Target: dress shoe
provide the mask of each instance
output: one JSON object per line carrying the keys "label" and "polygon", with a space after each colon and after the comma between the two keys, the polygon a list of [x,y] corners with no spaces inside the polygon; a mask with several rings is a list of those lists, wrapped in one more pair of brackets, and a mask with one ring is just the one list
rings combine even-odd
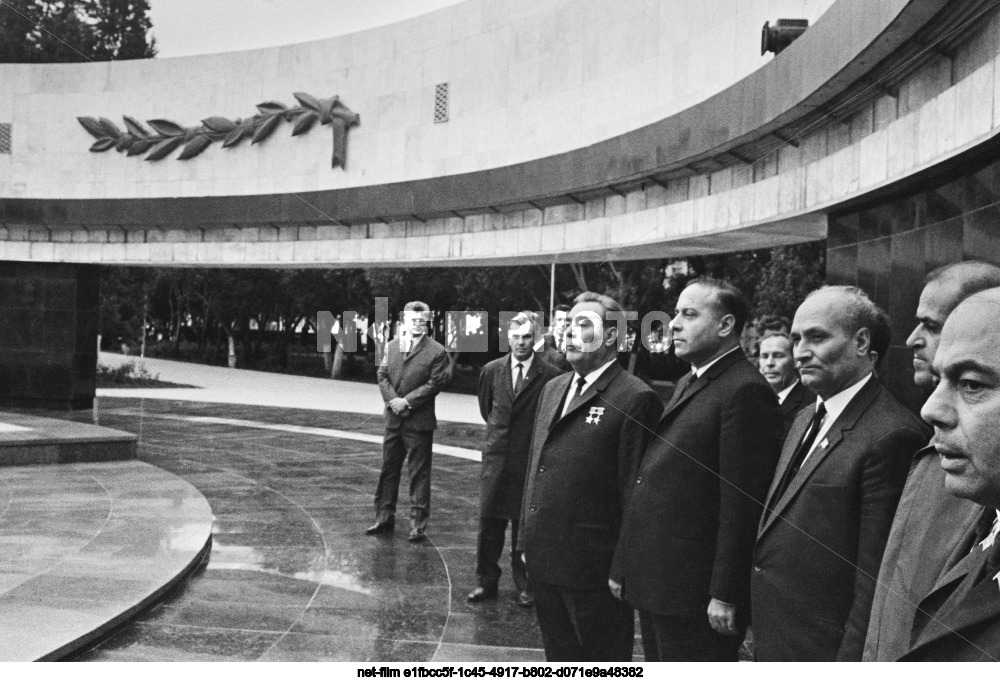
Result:
{"label": "dress shoe", "polygon": [[365,535],[376,535],[390,533],[394,531],[394,520],[390,520],[385,522],[379,523],[378,522],[365,530]]}
{"label": "dress shoe", "polygon": [[489,589],[481,586],[476,588],[468,594],[467,599],[469,602],[476,603],[488,600],[493,600],[497,598],[498,593],[496,589]]}
{"label": "dress shoe", "polygon": [[424,541],[428,538],[425,533],[422,529],[413,529],[409,534],[408,541],[415,543]]}
{"label": "dress shoe", "polygon": [[517,602],[519,606],[526,608],[533,607],[534,603],[534,597],[530,592],[526,591],[521,591],[518,596]]}

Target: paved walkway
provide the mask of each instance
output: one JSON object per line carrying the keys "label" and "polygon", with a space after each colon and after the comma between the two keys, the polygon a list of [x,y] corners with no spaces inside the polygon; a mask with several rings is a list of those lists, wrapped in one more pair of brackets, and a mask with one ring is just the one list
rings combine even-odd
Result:
{"label": "paved walkway", "polygon": [[[203,571],[186,582],[176,593],[79,659],[99,661],[183,660],[194,661],[447,661],[514,662],[544,660],[534,612],[519,607],[506,564],[497,601],[472,605],[464,597],[475,585],[475,551],[478,516],[479,463],[460,456],[434,456],[429,541],[414,546],[407,541],[405,482],[399,510],[401,526],[393,536],[367,537],[362,532],[373,520],[372,499],[381,461],[381,417],[352,413],[226,404],[101,396],[95,412],[100,424],[138,434],[139,458],[184,478],[207,498],[216,517],[212,551]],[[443,421],[435,437],[441,444],[468,451],[480,443],[484,427]]]}
{"label": "paved walkway", "polygon": [[[198,386],[190,389],[99,389],[95,414],[100,424],[138,434],[139,458],[184,478],[207,498],[216,516],[212,551],[204,569],[167,600],[84,656],[83,660],[539,661],[545,659],[533,610],[520,608],[505,564],[499,600],[473,606],[464,597],[476,585],[475,550],[478,525],[479,450],[484,430],[474,395],[439,395],[432,481],[432,514],[426,544],[412,545],[406,541],[406,484],[402,484],[397,534],[370,538],[362,532],[373,520],[373,493],[381,467],[382,403],[376,385],[258,372],[148,359],[144,367],[163,381]],[[114,367],[137,358],[101,353],[100,362]]]}
{"label": "paved walkway", "polygon": [[[163,381],[197,387],[172,389],[100,389],[97,394],[104,396],[251,405],[375,415],[382,415],[384,406],[376,384],[305,377],[148,358],[101,352],[99,356],[100,363],[114,368],[129,362],[137,366],[144,366],[149,373]],[[437,399],[436,408],[440,419],[459,423],[483,424],[475,396],[443,392]]]}

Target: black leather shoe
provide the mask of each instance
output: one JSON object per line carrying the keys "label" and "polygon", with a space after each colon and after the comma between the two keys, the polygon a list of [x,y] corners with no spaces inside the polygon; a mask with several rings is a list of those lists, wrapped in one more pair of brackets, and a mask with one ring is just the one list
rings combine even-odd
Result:
{"label": "black leather shoe", "polygon": [[526,608],[531,608],[534,604],[534,597],[529,591],[523,591],[519,593],[517,601],[519,606]]}
{"label": "black leather shoe", "polygon": [[498,594],[497,590],[485,588],[480,586],[475,588],[473,591],[468,594],[467,599],[469,602],[476,603],[488,600],[493,600],[497,598]]}
{"label": "black leather shoe", "polygon": [[420,529],[412,529],[408,537],[408,541],[415,543],[425,541],[427,537],[424,531]]}
{"label": "black leather shoe", "polygon": [[394,521],[390,520],[382,523],[377,523],[365,530],[365,535],[375,535],[391,533],[394,531]]}

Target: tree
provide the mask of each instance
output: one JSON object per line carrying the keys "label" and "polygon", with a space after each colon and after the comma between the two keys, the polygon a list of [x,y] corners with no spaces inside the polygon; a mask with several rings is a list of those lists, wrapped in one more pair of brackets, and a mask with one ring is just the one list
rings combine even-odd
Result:
{"label": "tree", "polygon": [[0,4],[0,63],[58,63],[121,60],[150,58],[156,55],[155,39],[151,35],[148,0],[3,0]]}

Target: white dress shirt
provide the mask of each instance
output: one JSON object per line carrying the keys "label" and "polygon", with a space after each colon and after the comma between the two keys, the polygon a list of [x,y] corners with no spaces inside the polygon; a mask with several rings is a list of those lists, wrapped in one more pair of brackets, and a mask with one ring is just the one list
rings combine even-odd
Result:
{"label": "white dress shirt", "polygon": [[520,362],[522,366],[522,378],[526,378],[529,369],[534,359],[534,353],[524,360],[517,360],[512,353],[511,356],[511,385],[516,387],[518,370],[517,366]]}
{"label": "white dress shirt", "polygon": [[777,394],[779,405],[783,404],[783,403],[790,393],[794,388],[800,381],[797,378],[791,385],[786,388],[782,390]]}
{"label": "white dress shirt", "polygon": [[[617,361],[617,357],[612,357],[608,362],[587,374],[584,378],[585,383],[582,390],[579,391],[581,395],[586,392],[611,365]],[[566,398],[562,412],[562,416],[565,416],[574,397],[577,393],[576,385],[581,377],[579,373],[574,373],[570,390]]]}
{"label": "white dress shirt", "polygon": [[704,365],[700,367],[696,367],[692,365],[692,371],[695,375],[695,378],[699,378],[713,365],[728,355],[741,349],[739,345],[724,353],[718,357]]}
{"label": "white dress shirt", "polygon": [[817,397],[816,408],[821,404],[825,404],[827,412],[812,447],[809,452],[803,459],[803,464],[815,449],[822,443],[831,427],[843,412],[851,401],[873,376],[870,372],[866,377],[838,393],[825,401]]}
{"label": "white dress shirt", "polygon": [[400,340],[400,350],[405,353],[411,351],[422,340],[426,333],[416,336],[409,333],[402,333]]}

